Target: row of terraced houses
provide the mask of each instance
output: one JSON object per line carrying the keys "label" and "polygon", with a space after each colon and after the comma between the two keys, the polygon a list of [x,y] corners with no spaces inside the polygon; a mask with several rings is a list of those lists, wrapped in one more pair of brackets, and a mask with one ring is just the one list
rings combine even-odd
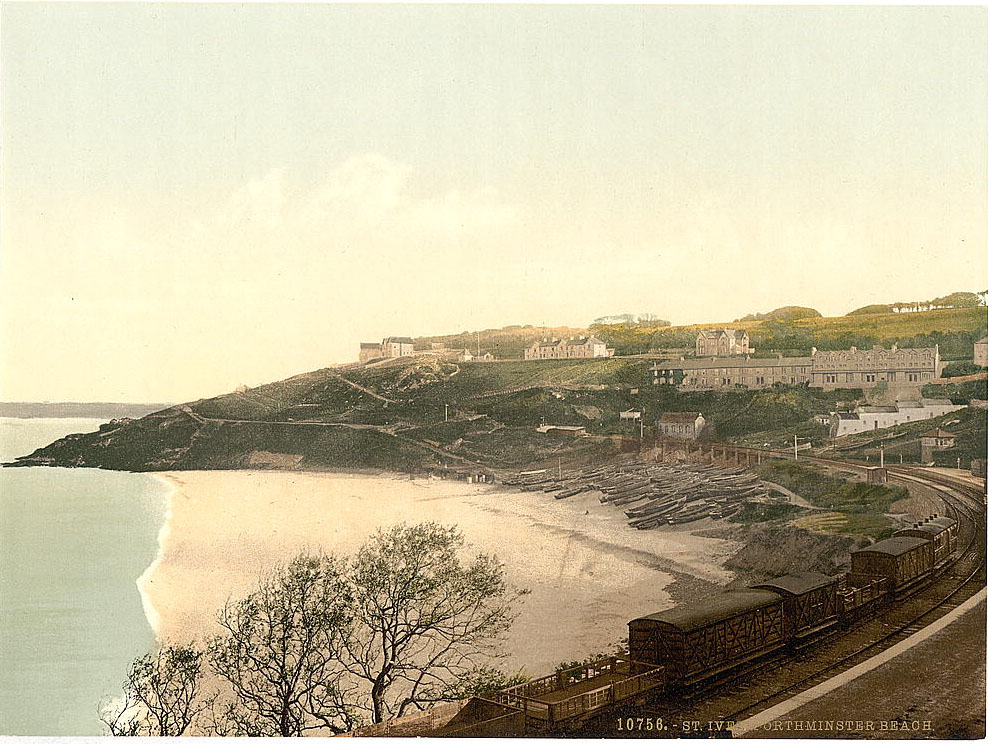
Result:
{"label": "row of terraced houses", "polygon": [[894,345],[889,350],[878,345],[866,350],[853,347],[847,350],[827,351],[813,350],[810,356],[765,358],[737,357],[716,357],[659,361],[651,367],[652,383],[656,385],[672,385],[682,390],[710,390],[744,388],[769,388],[776,384],[788,385],[803,384],[829,390],[840,388],[871,388],[883,383],[891,387],[921,386],[939,377],[942,369],[938,347],[901,349]]}

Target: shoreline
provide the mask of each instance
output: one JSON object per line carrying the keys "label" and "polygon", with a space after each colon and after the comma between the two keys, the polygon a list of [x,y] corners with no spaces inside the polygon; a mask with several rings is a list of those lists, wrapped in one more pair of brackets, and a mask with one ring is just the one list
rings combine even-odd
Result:
{"label": "shoreline", "polygon": [[161,616],[154,605],[148,590],[148,585],[157,570],[164,560],[167,542],[171,531],[171,524],[173,512],[173,501],[179,490],[179,485],[167,476],[159,473],[150,473],[152,479],[165,485],[167,490],[163,497],[165,501],[165,508],[162,523],[157,533],[157,551],[153,560],[135,581],[141,600],[145,616],[157,642],[160,643],[160,630],[162,622]]}
{"label": "shoreline", "polygon": [[168,486],[165,520],[158,533],[159,553],[137,581],[148,621],[159,642],[188,642],[213,634],[215,614],[225,602],[250,593],[260,575],[304,550],[323,550],[349,556],[372,531],[401,522],[435,521],[457,525],[465,537],[468,553],[495,553],[502,562],[511,584],[532,590],[518,609],[518,618],[504,645],[502,664],[508,672],[543,673],[563,661],[581,659],[612,646],[627,636],[627,622],[635,617],[664,609],[729,583],[734,575],[722,565],[741,545],[735,540],[695,535],[687,531],[630,530],[621,511],[592,497],[558,500],[549,495],[494,485],[393,474],[246,470],[180,471],[152,473]]}

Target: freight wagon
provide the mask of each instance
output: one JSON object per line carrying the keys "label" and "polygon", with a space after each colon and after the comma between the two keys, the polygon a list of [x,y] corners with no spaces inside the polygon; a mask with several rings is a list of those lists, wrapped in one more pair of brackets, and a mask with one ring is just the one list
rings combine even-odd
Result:
{"label": "freight wagon", "polygon": [[892,537],[916,537],[929,540],[933,543],[934,565],[939,565],[947,559],[956,547],[956,534],[957,524],[955,520],[945,517],[934,516],[895,532]]}
{"label": "freight wagon", "polygon": [[677,607],[633,620],[629,624],[629,650],[632,660],[665,667],[667,680],[671,683],[690,685],[785,646],[783,598],[774,591],[752,589],[726,592],[707,599],[701,605]]}
{"label": "freight wagon", "polygon": [[935,564],[933,542],[927,537],[909,537],[899,536],[884,540],[851,553],[851,569],[848,581],[854,586],[861,586],[882,578],[888,579],[892,595],[901,593],[923,580],[927,574],[931,572]]}
{"label": "freight wagon", "polygon": [[787,643],[796,646],[802,645],[815,636],[837,625],[842,613],[842,599],[839,589],[839,579],[814,572],[803,572],[779,577],[754,586],[755,589],[764,589],[775,592],[783,598],[783,630]]}

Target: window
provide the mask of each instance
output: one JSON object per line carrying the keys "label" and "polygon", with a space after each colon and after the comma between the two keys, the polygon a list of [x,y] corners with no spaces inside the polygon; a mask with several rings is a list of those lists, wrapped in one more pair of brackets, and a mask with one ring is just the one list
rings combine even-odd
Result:
{"label": "window", "polygon": [[865,374],[864,377],[865,382],[875,382],[875,378],[876,378],[875,374]]}
{"label": "window", "polygon": [[852,382],[853,380],[853,373],[849,372],[845,374],[845,381],[848,382]]}

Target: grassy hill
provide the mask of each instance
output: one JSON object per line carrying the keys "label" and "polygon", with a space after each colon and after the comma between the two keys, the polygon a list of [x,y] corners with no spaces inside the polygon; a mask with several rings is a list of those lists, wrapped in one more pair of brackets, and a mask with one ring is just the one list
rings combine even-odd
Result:
{"label": "grassy hill", "polygon": [[[413,471],[434,468],[483,468],[516,467],[570,461],[584,464],[616,453],[622,436],[638,435],[637,425],[619,418],[621,410],[640,409],[648,426],[664,411],[700,410],[712,425],[708,435],[728,439],[773,427],[800,426],[815,414],[832,410],[838,400],[855,397],[860,391],[821,391],[802,388],[755,391],[683,393],[649,384],[648,359],[609,359],[532,362],[452,363],[430,355],[378,363],[322,369],[248,390],[168,408],[139,419],[114,420],[95,433],[69,436],[24,458],[21,464],[81,465],[130,470],[271,467],[311,469],[372,468]],[[577,438],[536,432],[541,423],[584,426],[590,436]]]}
{"label": "grassy hill", "polygon": [[[813,347],[823,350],[845,349],[853,345],[864,348],[877,344],[914,347],[938,344],[945,359],[970,359],[974,341],[985,335],[988,324],[988,310],[984,307],[966,307],[911,313],[892,313],[889,306],[873,306],[887,311],[852,314],[836,317],[817,317],[814,310],[793,306],[735,321],[677,326],[666,325],[665,321],[591,325],[587,328],[516,326],[479,331],[480,348],[489,350],[500,359],[521,359],[526,346],[546,338],[570,338],[593,334],[614,348],[619,356],[668,353],[678,350],[688,353],[694,348],[697,331],[707,328],[738,328],[747,330],[758,355],[792,354],[807,355]],[[442,343],[448,348],[477,348],[478,332],[471,331],[453,335],[414,338],[416,350],[429,350],[433,343]]]}
{"label": "grassy hill", "polygon": [[[814,423],[812,416],[834,410],[839,402],[860,399],[861,390],[822,391],[801,386],[760,391],[686,392],[650,384],[648,359],[630,356],[602,359],[529,362],[507,360],[536,339],[594,333],[627,354],[692,347],[697,330],[717,324],[670,327],[648,322],[586,329],[517,326],[480,332],[480,344],[504,361],[460,363],[430,355],[322,369],[251,389],[164,409],[141,418],[113,420],[95,433],[69,436],[22,459],[21,464],[78,465],[130,470],[271,467],[311,469],[368,468],[415,471],[437,468],[487,468],[532,466],[568,460],[585,464],[610,456],[622,446],[621,437],[638,435],[637,425],[619,418],[620,411],[639,409],[647,426],[667,411],[700,411],[711,425],[704,436],[747,444],[784,446],[795,434],[825,444],[827,427]],[[939,343],[945,356],[949,349],[970,356],[973,341],[985,332],[985,308],[963,308],[904,314],[868,314],[834,318],[764,319],[723,324],[748,329],[759,352],[766,353],[777,347],[787,353],[874,343],[912,345]],[[967,458],[984,452],[984,416],[972,419],[971,434],[959,440],[958,453]],[[441,341],[448,348],[476,347],[476,335],[416,338],[419,349]],[[976,383],[965,382],[938,388],[934,394],[960,398],[985,397]],[[590,436],[577,438],[537,433],[541,423],[582,426]]]}
{"label": "grassy hill", "polygon": [[794,320],[766,319],[652,328],[649,324],[592,326],[590,330],[622,354],[657,353],[669,348],[693,348],[698,330],[706,328],[737,328],[747,330],[753,346],[759,354],[785,353],[799,355],[808,354],[813,347],[823,350],[845,349],[853,345],[864,348],[877,344],[914,347],[940,344],[942,356],[949,359],[971,358],[974,341],[983,336],[988,328],[988,310],[984,307],[946,309],[912,313],[884,313],[849,315],[838,317],[805,317]]}

